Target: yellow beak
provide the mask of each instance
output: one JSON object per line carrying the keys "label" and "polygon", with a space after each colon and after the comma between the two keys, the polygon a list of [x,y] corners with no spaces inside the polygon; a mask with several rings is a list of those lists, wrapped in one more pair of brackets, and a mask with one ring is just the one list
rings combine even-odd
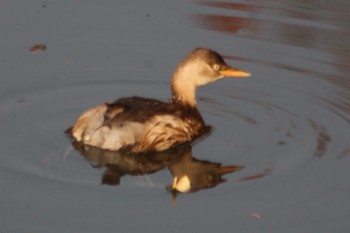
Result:
{"label": "yellow beak", "polygon": [[243,78],[251,76],[252,75],[248,72],[241,70],[232,68],[228,68],[230,69],[227,69],[219,71],[221,75],[225,76],[226,77],[236,77]]}

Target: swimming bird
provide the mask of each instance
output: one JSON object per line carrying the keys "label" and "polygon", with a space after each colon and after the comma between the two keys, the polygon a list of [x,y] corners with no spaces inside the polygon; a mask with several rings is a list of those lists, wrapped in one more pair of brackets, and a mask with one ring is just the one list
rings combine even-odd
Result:
{"label": "swimming bird", "polygon": [[164,102],[154,99],[138,97],[121,98],[113,102],[106,103],[88,110],[79,117],[72,128],[67,131],[75,141],[88,145],[112,151],[125,150],[134,153],[161,152],[179,144],[191,141],[201,136],[206,133],[208,128],[205,124],[203,119],[197,108],[195,95],[197,87],[210,83],[225,77],[249,77],[250,73],[227,65],[222,57],[217,52],[204,48],[197,48],[188,55],[177,67],[172,77],[172,81],[171,86],[172,96],[169,102]]}

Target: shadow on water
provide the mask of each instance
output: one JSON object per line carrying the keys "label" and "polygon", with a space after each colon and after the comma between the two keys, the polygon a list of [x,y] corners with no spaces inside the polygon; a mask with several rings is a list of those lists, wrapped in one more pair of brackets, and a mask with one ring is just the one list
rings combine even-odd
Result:
{"label": "shadow on water", "polygon": [[241,170],[244,166],[231,165],[223,166],[219,163],[194,158],[192,154],[192,146],[188,144],[178,146],[163,152],[143,154],[138,154],[126,152],[104,150],[94,147],[84,145],[78,142],[73,142],[73,147],[80,152],[82,156],[89,161],[94,168],[106,168],[101,179],[101,184],[114,185],[119,185],[123,176],[144,176],[158,172],[165,169],[169,171],[173,178],[173,185],[168,186],[167,190],[175,194],[179,192],[184,193],[190,193],[205,189],[212,188],[224,182],[223,175]]}

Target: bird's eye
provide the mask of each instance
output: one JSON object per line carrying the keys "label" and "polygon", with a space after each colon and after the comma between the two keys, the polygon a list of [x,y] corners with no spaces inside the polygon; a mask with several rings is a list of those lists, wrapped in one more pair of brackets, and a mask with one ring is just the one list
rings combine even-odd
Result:
{"label": "bird's eye", "polygon": [[218,64],[214,64],[213,67],[214,70],[217,71],[221,68],[220,67]]}

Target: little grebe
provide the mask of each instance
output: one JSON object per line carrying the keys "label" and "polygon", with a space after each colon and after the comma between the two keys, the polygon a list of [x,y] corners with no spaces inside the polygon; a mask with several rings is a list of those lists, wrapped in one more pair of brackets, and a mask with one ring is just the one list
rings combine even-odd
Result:
{"label": "little grebe", "polygon": [[179,65],[173,74],[171,87],[172,93],[172,97],[170,101],[166,103],[153,99],[138,97],[122,98],[113,102],[104,104],[91,109],[83,113],[78,119],[72,128],[68,131],[75,140],[84,144],[114,151],[125,149],[134,153],[157,152],[166,150],[176,145],[191,141],[204,134],[207,128],[196,106],[195,92],[197,87],[203,85],[213,82],[224,77],[247,77],[251,75],[247,72],[234,68],[226,64],[222,57],[214,51],[202,48],[197,48],[186,57]]}

